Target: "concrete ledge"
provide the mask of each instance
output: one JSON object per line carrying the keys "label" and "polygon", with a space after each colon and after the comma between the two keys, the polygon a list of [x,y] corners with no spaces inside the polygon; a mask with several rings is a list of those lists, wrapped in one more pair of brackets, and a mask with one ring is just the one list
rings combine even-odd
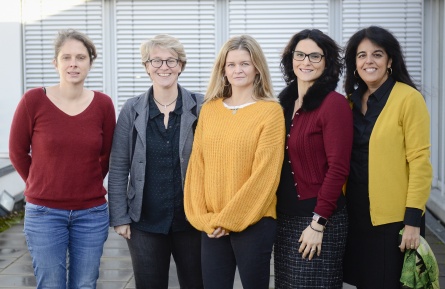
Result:
{"label": "concrete ledge", "polygon": [[444,224],[445,224],[445,194],[442,194],[437,188],[433,188],[430,194],[430,195],[429,199],[427,203],[427,207],[435,216],[438,219]]}
{"label": "concrete ledge", "polygon": [[1,177],[10,173],[14,171],[15,170],[14,168],[9,160],[9,159],[4,158],[0,158],[0,177]]}
{"label": "concrete ledge", "polygon": [[10,159],[0,158],[0,197],[5,193],[13,198],[14,204],[11,210],[9,206],[11,201],[7,202],[8,205],[7,208],[0,206],[0,216],[4,216],[7,215],[13,211],[22,210],[24,203],[24,197],[23,193],[25,188],[25,182],[21,178],[14,168],[9,160]]}

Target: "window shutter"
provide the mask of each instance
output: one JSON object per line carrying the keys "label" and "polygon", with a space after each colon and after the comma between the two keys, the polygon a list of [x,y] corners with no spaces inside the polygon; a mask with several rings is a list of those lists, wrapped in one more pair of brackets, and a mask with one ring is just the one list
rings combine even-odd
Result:
{"label": "window shutter", "polygon": [[347,42],[351,35],[360,29],[372,25],[382,26],[383,28],[387,29],[393,33],[400,43],[405,57],[407,68],[416,85],[421,89],[422,63],[422,21],[423,5],[421,0],[397,0],[389,1],[385,0],[361,1],[343,0],[343,45]]}
{"label": "window shutter", "polygon": [[316,28],[328,34],[329,20],[329,0],[317,1],[307,1],[283,0],[279,1],[259,0],[234,0],[229,2],[229,32],[230,36],[242,34],[248,34],[254,37],[260,44],[265,54],[271,72],[274,89],[277,95],[286,85],[283,79],[279,64],[281,59],[281,55],[282,51],[292,36],[303,29]]}
{"label": "window shutter", "polygon": [[102,39],[103,30],[102,23],[102,0],[96,0],[87,1],[77,0],[65,0],[61,1],[45,0],[22,0],[23,21],[24,57],[24,79],[25,91],[35,87],[53,85],[59,83],[59,76],[52,63],[54,56],[54,46],[53,44],[59,30],[72,28],[80,31],[88,35],[96,46],[98,57],[94,62],[91,70],[85,82],[85,86],[93,90],[104,91],[103,70]]}
{"label": "window shutter", "polygon": [[159,34],[169,34],[177,38],[184,46],[187,58],[187,64],[178,82],[187,89],[196,92],[205,92],[215,56],[215,1],[209,0],[201,0],[167,1],[138,1],[116,0],[116,30],[115,34],[116,40],[116,61],[117,105],[119,111],[127,99],[145,92],[152,84],[141,62],[139,47],[142,42]]}

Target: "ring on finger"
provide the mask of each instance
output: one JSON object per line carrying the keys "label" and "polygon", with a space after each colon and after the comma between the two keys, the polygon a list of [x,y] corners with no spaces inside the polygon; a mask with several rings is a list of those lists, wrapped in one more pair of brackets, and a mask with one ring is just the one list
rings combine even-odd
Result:
{"label": "ring on finger", "polygon": [[311,252],[315,252],[316,250],[317,249],[313,248],[312,247]]}

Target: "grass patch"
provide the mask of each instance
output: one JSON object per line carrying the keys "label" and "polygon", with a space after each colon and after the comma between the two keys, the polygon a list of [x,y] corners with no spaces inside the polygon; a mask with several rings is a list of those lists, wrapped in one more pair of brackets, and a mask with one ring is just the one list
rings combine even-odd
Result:
{"label": "grass patch", "polygon": [[14,225],[20,223],[20,222],[24,217],[24,210],[20,211],[12,212],[9,216],[0,217],[0,232],[1,232],[5,231]]}

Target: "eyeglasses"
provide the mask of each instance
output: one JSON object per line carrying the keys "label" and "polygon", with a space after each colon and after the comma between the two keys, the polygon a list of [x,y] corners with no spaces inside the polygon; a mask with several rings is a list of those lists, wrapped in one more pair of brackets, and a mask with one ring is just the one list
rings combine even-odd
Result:
{"label": "eyeglasses", "polygon": [[306,54],[300,51],[293,51],[293,59],[294,59],[298,61],[303,61],[307,56],[309,60],[309,61],[313,63],[317,63],[321,62],[321,61],[324,56],[324,55],[319,53],[313,52],[315,53]]}
{"label": "eyeglasses", "polygon": [[179,59],[170,58],[165,60],[159,59],[150,59],[145,62],[145,63],[149,62],[154,68],[159,68],[163,65],[164,61],[169,68],[173,68],[177,66],[179,62]]}

